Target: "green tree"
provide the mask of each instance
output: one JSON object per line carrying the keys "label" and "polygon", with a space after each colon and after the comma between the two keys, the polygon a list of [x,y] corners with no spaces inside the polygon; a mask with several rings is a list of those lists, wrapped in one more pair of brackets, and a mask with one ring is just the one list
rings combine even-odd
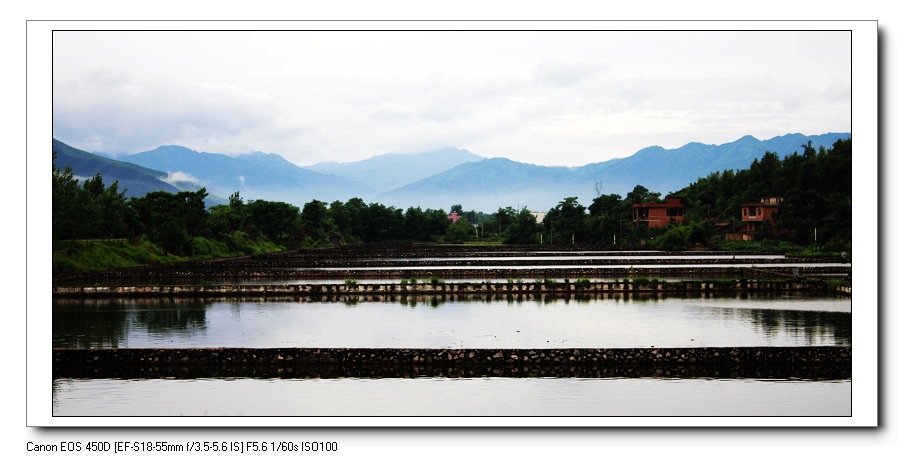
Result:
{"label": "green tree", "polygon": [[288,203],[262,200],[255,200],[245,205],[248,215],[248,221],[260,232],[273,242],[279,244],[285,244],[293,239],[293,230],[299,215],[299,208]]}
{"label": "green tree", "polygon": [[656,247],[663,250],[682,250],[687,247],[689,234],[689,229],[684,226],[675,226],[673,225],[668,227],[664,233],[656,237],[653,242]]}
{"label": "green tree", "polygon": [[610,194],[597,197],[588,209],[590,214],[586,221],[589,238],[596,243],[601,245],[620,244],[625,243],[626,233],[630,233],[632,216],[631,211],[631,206],[625,202],[619,194]]}
{"label": "green tree", "polygon": [[118,182],[113,182],[109,187],[105,187],[102,177],[99,173],[79,184],[70,166],[60,169],[55,164],[56,156],[54,152],[53,158],[52,207],[52,236],[54,240],[81,238],[107,239],[127,235],[129,222],[133,217],[126,202],[125,191],[119,192]]}
{"label": "green tree", "polygon": [[663,202],[660,198],[661,193],[657,192],[652,192],[641,185],[637,185],[631,192],[626,195],[625,202],[629,204],[629,205],[650,203],[651,204]]}
{"label": "green tree", "polygon": [[534,244],[538,243],[539,231],[540,226],[537,222],[535,216],[525,206],[514,218],[510,224],[503,233],[502,239],[504,244]]}
{"label": "green tree", "polygon": [[[152,241],[156,243],[163,243],[167,253],[183,255],[189,252],[191,237],[204,236],[208,233],[208,225],[207,218],[209,214],[205,207],[204,200],[207,195],[206,189],[202,188],[194,192],[184,190],[175,194],[162,191],[151,192],[141,198],[132,198],[128,204],[135,211],[137,220],[135,228],[136,233],[146,235]],[[189,240],[183,242],[184,237]]]}
{"label": "green tree", "polygon": [[447,218],[448,225],[445,234],[445,242],[452,243],[460,244],[475,239],[476,236],[474,227],[468,222],[467,218],[463,218],[454,223],[449,223]]}
{"label": "green tree", "polygon": [[56,156],[54,152],[53,157],[52,209],[52,238],[56,240],[74,238],[78,238],[82,226],[79,220],[83,214],[81,211],[84,207],[81,197],[81,190],[70,166],[59,169],[55,163]]}
{"label": "green tree", "polygon": [[544,230],[550,231],[553,236],[552,243],[561,243],[584,242],[588,241],[588,236],[585,226],[586,212],[586,208],[577,202],[578,197],[567,197],[554,208],[548,212],[544,219]]}

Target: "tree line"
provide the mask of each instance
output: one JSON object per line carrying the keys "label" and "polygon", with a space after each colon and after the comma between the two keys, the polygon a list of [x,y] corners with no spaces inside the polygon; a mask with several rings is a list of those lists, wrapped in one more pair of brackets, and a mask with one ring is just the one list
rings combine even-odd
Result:
{"label": "tree line", "polygon": [[467,211],[459,204],[449,207],[463,217],[453,224],[443,209],[412,207],[403,209],[353,198],[345,202],[312,200],[299,208],[288,203],[263,200],[245,201],[237,191],[230,196],[227,204],[205,207],[206,190],[150,193],[140,198],[128,198],[115,181],[106,187],[100,174],[79,182],[70,169],[53,166],[53,240],[127,238],[148,240],[160,246],[166,252],[181,256],[212,254],[218,248],[238,252],[250,252],[253,240],[264,239],[288,248],[307,248],[359,242],[439,242],[460,243],[478,240],[511,244],[591,244],[601,247],[650,246],[667,249],[681,249],[698,244],[716,248],[726,232],[739,227],[741,204],[769,196],[783,196],[776,220],[757,233],[758,239],[821,246],[834,251],[851,251],[851,139],[837,141],[831,149],[804,146],[802,155],[796,152],[782,159],[770,151],[754,161],[748,169],[710,174],[671,195],[679,197],[686,207],[683,223],[655,229],[632,223],[633,204],[661,202],[661,194],[639,185],[625,195],[601,194],[586,207],[580,204],[577,197],[566,197],[544,215],[541,223],[528,208],[501,207],[494,213]]}
{"label": "tree line", "polygon": [[591,244],[601,247],[626,247],[649,246],[670,250],[684,249],[698,245],[713,248],[725,247],[725,233],[734,232],[744,224],[741,218],[741,205],[770,197],[783,197],[775,218],[756,232],[755,238],[767,246],[780,243],[837,252],[851,251],[852,233],[852,139],[837,140],[831,148],[814,148],[810,142],[802,150],[781,158],[774,152],[768,152],[753,161],[748,169],[721,171],[701,178],[671,195],[680,199],[685,207],[684,221],[660,228],[648,228],[645,224],[633,222],[633,205],[662,202],[661,194],[638,185],[623,197],[618,194],[601,194],[586,207],[578,203],[577,197],[567,197],[547,212],[541,223],[532,223],[527,211],[517,213],[510,208],[501,208],[486,221],[492,226],[498,225],[503,233],[497,239],[505,243]]}

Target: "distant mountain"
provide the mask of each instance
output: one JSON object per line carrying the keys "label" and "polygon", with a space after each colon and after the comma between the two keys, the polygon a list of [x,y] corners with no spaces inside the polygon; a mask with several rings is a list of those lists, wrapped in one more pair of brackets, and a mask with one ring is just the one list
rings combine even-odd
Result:
{"label": "distant mountain", "polygon": [[72,167],[74,175],[80,179],[88,179],[100,172],[106,186],[118,181],[120,190],[126,189],[126,197],[142,197],[150,191],[163,191],[175,193],[181,190],[175,186],[161,180],[167,177],[167,173],[150,169],[134,164],[115,160],[100,156],[71,147],[53,138],[53,149],[57,157],[55,161],[57,167],[62,168],[68,165]]}
{"label": "distant mountain", "polygon": [[181,146],[163,146],[151,151],[110,159],[75,149],[54,139],[58,166],[71,165],[80,177],[89,177],[100,171],[107,183],[117,179],[130,196],[142,196],[149,191],[195,190],[200,186],[206,187],[212,200],[222,201],[237,190],[245,200],[260,199],[287,202],[300,207],[313,199],[328,202],[356,197],[402,208],[416,206],[448,210],[455,203],[467,210],[494,212],[500,207],[526,206],[533,211],[546,211],[567,197],[576,196],[581,204],[588,207],[597,195],[596,187],[601,181],[603,194],[627,195],[637,184],[664,195],[678,190],[713,172],[748,168],[753,160],[771,151],[782,157],[795,152],[803,153],[802,146],[811,140],[814,147],[831,147],[835,141],[852,137],[850,133],[829,133],[822,135],[789,134],[761,141],[749,135],[721,146],[692,143],[670,150],[657,146],[647,147],[628,157],[572,168],[541,166],[517,162],[503,158],[484,158],[467,151],[453,148],[418,154],[386,154],[351,163],[323,162],[306,168],[294,165],[278,155],[256,152],[235,157],[195,151]]}
{"label": "distant mountain", "polygon": [[573,174],[569,168],[541,166],[517,162],[504,158],[492,158],[474,162],[461,164],[451,169],[380,195],[376,198],[381,203],[398,206],[419,206],[423,208],[441,208],[447,210],[454,204],[462,204],[463,209],[489,212],[495,212],[498,207],[526,205],[530,207],[551,206],[563,198],[569,191]]}
{"label": "distant mountain", "polygon": [[802,154],[802,146],[811,140],[814,147],[824,146],[829,147],[837,140],[851,137],[851,133],[831,133],[823,135],[806,136],[801,134],[792,134],[761,141],[749,135],[724,145],[707,145],[699,143],[690,143],[679,148],[669,150],[656,146],[645,148],[629,157],[590,164],[572,169],[531,165],[504,159],[487,159],[480,162],[463,164],[441,173],[377,196],[380,202],[402,206],[416,206],[448,209],[453,204],[462,204],[464,209],[493,212],[500,207],[525,205],[533,211],[547,211],[568,196],[577,196],[581,204],[588,206],[596,196],[596,184],[602,181],[602,193],[627,195],[637,184],[664,195],[676,191],[713,172],[748,168],[753,160],[772,150],[783,157],[796,151]]}
{"label": "distant mountain", "polygon": [[822,135],[807,136],[797,133],[761,141],[749,135],[732,142],[720,145],[707,145],[699,143],[690,143],[676,149],[668,150],[655,146],[642,149],[630,157],[586,165],[575,170],[575,187],[581,189],[574,195],[580,195],[582,202],[594,199],[596,182],[602,181],[604,194],[614,193],[624,195],[639,184],[655,192],[660,192],[664,195],[669,192],[676,191],[713,172],[719,172],[730,169],[747,169],[753,160],[762,157],[766,151],[776,152],[781,158],[795,152],[802,153],[802,146],[812,141],[814,147],[824,146],[830,147],[839,139],[851,138],[851,133],[830,133]]}
{"label": "distant mountain", "polygon": [[325,174],[298,167],[278,155],[258,152],[232,157],[222,154],[199,152],[180,146],[162,146],[153,150],[132,155],[119,157],[119,159],[169,173],[171,177],[189,180],[206,187],[208,191],[227,197],[238,190],[245,200],[260,199],[286,202],[300,207],[314,199],[327,202],[338,200],[345,201],[353,197],[371,198],[377,194],[375,189],[340,176]]}
{"label": "distant mountain", "polygon": [[[197,191],[201,186],[188,180],[181,180],[171,177],[168,173],[152,169],[132,163],[117,160],[80,150],[53,139],[53,150],[57,154],[56,166],[62,168],[68,165],[73,168],[73,174],[80,179],[87,179],[100,172],[106,187],[118,180],[118,186],[121,191],[125,189],[127,198],[133,197],[140,198],[153,191],[163,191],[171,193],[176,193],[180,191]],[[209,193],[204,203],[208,206],[227,203],[227,199],[212,193]]]}
{"label": "distant mountain", "polygon": [[485,158],[461,149],[450,148],[440,150],[415,154],[398,154],[392,153],[375,156],[360,161],[347,163],[329,162],[323,162],[310,166],[303,167],[321,173],[338,175],[369,186],[380,192],[386,192],[453,168],[461,164],[480,161]]}

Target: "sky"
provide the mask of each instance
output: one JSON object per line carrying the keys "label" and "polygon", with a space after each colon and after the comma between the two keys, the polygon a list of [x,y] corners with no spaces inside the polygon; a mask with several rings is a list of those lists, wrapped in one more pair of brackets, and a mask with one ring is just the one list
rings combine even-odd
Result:
{"label": "sky", "polygon": [[236,155],[259,151],[278,154],[301,167],[323,161],[351,162],[386,153],[417,153],[455,146],[485,157],[500,157],[540,165],[577,166],[628,156],[647,146],[678,147],[688,143],[725,144],[749,134],[763,140],[790,133],[817,134],[852,131],[851,33],[843,31],[188,31],[53,31],[53,136],[80,149],[113,155],[131,154],[173,144],[200,151]]}

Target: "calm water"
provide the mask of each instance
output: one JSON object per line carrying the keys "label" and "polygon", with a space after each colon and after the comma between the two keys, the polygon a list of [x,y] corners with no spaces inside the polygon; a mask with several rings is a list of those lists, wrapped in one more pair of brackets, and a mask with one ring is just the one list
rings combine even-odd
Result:
{"label": "calm water", "polygon": [[55,416],[449,416],[843,416],[851,416],[851,381],[805,381],[737,379],[667,379],[645,378],[603,379],[484,378],[476,379],[423,378],[419,379],[331,379],[327,380],[245,379],[146,380],[58,379],[53,382],[53,412]]}
{"label": "calm water", "polygon": [[53,300],[53,346],[73,348],[112,347],[349,347],[462,348],[665,347],[726,346],[786,346],[851,345],[851,298],[813,298],[776,294],[763,294],[714,298],[623,298],[508,300],[499,297],[445,300],[440,297],[396,297],[393,302],[358,301],[364,298],[345,297],[348,302],[300,302],[289,299],[266,301],[259,299],[167,299]]}
{"label": "calm water", "polygon": [[[851,298],[813,297],[777,294],[752,294],[703,298],[647,298],[627,295],[620,298],[509,300],[498,297],[416,297],[386,296],[308,303],[287,299],[205,299],[53,300],[53,347],[387,347],[482,348],[761,346],[851,345]],[[299,379],[83,379],[59,378],[52,381],[53,416],[665,416],[851,416],[851,380],[825,381],[686,378],[529,378]]]}

